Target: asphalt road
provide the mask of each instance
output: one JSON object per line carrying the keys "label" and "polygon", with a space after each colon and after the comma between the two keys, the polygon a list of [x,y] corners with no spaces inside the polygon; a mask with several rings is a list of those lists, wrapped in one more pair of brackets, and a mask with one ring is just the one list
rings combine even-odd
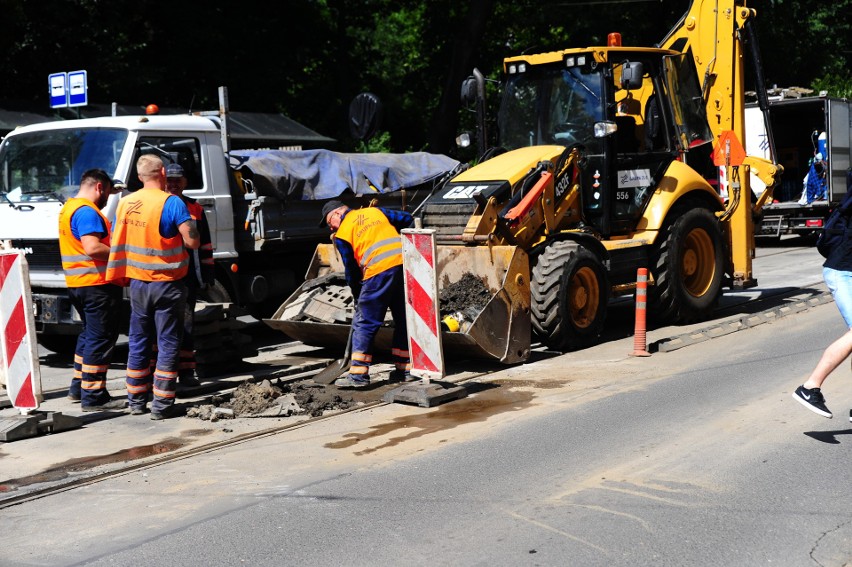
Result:
{"label": "asphalt road", "polygon": [[[840,377],[849,372],[845,364],[824,390],[836,417],[829,421],[800,407],[789,395],[813,367],[825,345],[845,330],[833,303],[827,303],[744,330],[647,358],[629,357],[631,338],[617,340],[577,353],[541,358],[481,378],[470,397],[428,410],[395,403],[352,413],[167,464],[148,467],[0,511],[0,547],[3,565],[401,565],[846,565],[852,558],[852,532],[848,502],[848,408],[852,406],[852,392]],[[765,295],[796,284],[792,272],[813,280],[818,260],[808,251],[795,251],[781,282],[753,291]],[[9,457],[0,445],[0,464]],[[142,441],[151,426],[138,430]]]}

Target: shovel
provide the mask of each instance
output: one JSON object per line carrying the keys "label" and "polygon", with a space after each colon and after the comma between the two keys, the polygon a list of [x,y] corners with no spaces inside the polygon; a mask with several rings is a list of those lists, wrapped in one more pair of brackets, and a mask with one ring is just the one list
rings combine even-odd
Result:
{"label": "shovel", "polygon": [[344,357],[336,360],[330,364],[312,378],[315,383],[326,385],[332,384],[337,379],[338,379],[351,362],[351,355],[353,331],[354,327],[350,326],[350,330],[347,341]]}

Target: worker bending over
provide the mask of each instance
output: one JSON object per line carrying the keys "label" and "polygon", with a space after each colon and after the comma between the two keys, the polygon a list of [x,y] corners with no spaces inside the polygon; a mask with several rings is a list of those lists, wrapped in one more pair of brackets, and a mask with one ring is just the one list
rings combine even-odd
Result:
{"label": "worker bending over", "polygon": [[390,308],[394,323],[391,358],[396,366],[390,378],[397,381],[410,379],[410,364],[406,324],[404,286],[402,264],[402,245],[399,231],[410,226],[413,220],[412,215],[403,211],[374,207],[353,210],[339,201],[333,200],[324,204],[320,226],[328,226],[334,233],[333,241],[343,260],[347,282],[355,299],[355,313],[353,317],[351,339],[351,362],[348,374],[334,383],[340,387],[358,388],[370,385],[369,373],[375,337],[384,320],[386,312]]}

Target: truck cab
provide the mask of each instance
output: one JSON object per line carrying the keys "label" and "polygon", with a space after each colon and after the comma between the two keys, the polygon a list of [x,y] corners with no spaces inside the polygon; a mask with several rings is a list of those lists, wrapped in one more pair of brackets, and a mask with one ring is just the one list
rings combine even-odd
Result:
{"label": "truck cab", "polygon": [[[197,116],[143,116],[98,118],[42,124],[19,128],[7,135],[0,146],[0,197],[6,206],[0,207],[0,237],[3,247],[24,250],[28,262],[37,330],[42,334],[64,336],[75,335],[81,321],[69,302],[58,248],[58,215],[64,202],[77,193],[82,172],[95,167],[103,169],[116,180],[126,184],[124,195],[141,187],[135,171],[136,160],[141,153],[154,153],[169,161],[180,163],[186,172],[188,184],[185,194],[199,201],[205,209],[217,261],[235,257],[232,196],[218,125],[208,118]],[[112,221],[120,195],[112,195],[102,212]]]}

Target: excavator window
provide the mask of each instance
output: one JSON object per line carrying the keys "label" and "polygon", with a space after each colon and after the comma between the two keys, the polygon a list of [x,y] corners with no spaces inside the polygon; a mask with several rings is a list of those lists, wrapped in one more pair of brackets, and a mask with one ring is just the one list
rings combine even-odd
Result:
{"label": "excavator window", "polygon": [[670,55],[664,58],[666,82],[680,142],[683,151],[687,151],[693,147],[707,143],[712,143],[713,136],[708,123],[704,101],[693,59],[687,54]]}
{"label": "excavator window", "polygon": [[582,145],[595,154],[601,151],[600,140],[594,137],[594,124],[604,118],[604,106],[602,92],[603,79],[600,71],[578,66],[566,67],[559,65],[535,66],[528,71],[508,76],[499,115],[500,139],[501,145],[509,150],[543,144],[557,144],[567,146]]}

